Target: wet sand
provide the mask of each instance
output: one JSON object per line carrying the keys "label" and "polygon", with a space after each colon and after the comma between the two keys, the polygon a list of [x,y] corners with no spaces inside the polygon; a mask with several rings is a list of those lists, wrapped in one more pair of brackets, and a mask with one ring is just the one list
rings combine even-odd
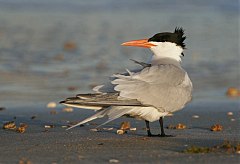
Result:
{"label": "wet sand", "polygon": [[[151,138],[147,137],[144,129],[145,125],[143,121],[126,118],[121,118],[104,126],[106,128],[113,128],[113,130],[103,130],[99,132],[94,132],[90,130],[94,128],[105,120],[99,119],[88,124],[82,127],[78,127],[67,132],[62,126],[68,124],[68,121],[75,121],[80,120],[92,114],[92,111],[75,109],[74,111],[69,113],[63,112],[61,106],[54,109],[48,109],[44,107],[30,107],[18,109],[14,108],[0,111],[1,127],[4,121],[15,121],[18,126],[21,123],[27,123],[28,127],[25,133],[22,134],[7,130],[0,129],[0,163],[17,163],[22,161],[34,163],[108,163],[112,162],[127,163],[217,163],[239,163],[240,159],[240,154],[236,153],[229,153],[224,151],[198,154],[184,153],[183,151],[192,146],[211,147],[222,144],[226,140],[235,145],[240,142],[240,124],[239,102],[230,100],[222,102],[209,102],[205,103],[197,102],[192,103],[183,110],[170,117],[165,117],[164,122],[166,127],[171,124],[174,125],[181,123],[187,125],[187,129],[181,130],[165,129],[165,133],[174,135],[176,137],[161,138],[157,137]],[[130,131],[126,134],[117,136],[116,131],[122,121],[130,121],[132,127],[136,127],[137,131]],[[223,127],[223,131],[217,132],[210,131],[210,127],[215,124],[221,124]],[[159,133],[158,122],[150,123],[153,133]],[[56,127],[45,130],[44,125],[53,125]],[[50,114],[50,110],[55,110],[58,114]],[[193,118],[192,115],[198,115],[200,118]],[[228,112],[234,112],[231,116],[227,115]],[[31,120],[32,115],[37,117]]]}
{"label": "wet sand", "polygon": [[[239,36],[234,31],[238,31],[239,15],[238,2],[192,1],[187,0],[179,2],[154,0],[150,2],[142,0],[129,1],[112,1],[106,0],[93,2],[76,0],[62,1],[54,0],[50,3],[46,0],[39,1],[31,0],[20,1],[12,0],[0,2],[0,94],[0,107],[6,107],[6,110],[0,110],[0,127],[7,121],[14,121],[18,124],[23,123],[29,124],[26,132],[22,134],[7,130],[0,129],[0,163],[50,163],[107,163],[112,162],[129,163],[240,163],[239,154],[220,152],[201,154],[187,154],[182,152],[193,145],[210,147],[222,144],[225,139],[235,144],[240,141],[239,101],[225,98],[225,93],[228,87],[239,87],[239,56],[239,49],[234,43],[239,43]],[[137,66],[127,59],[133,59],[146,62],[149,58],[150,51],[140,49],[121,47],[121,42],[144,37],[149,37],[158,32],[173,31],[176,26],[182,26],[186,31],[186,42],[187,48],[184,53],[183,64],[193,82],[194,88],[193,97],[194,101],[182,111],[164,119],[165,126],[172,124],[182,123],[187,125],[188,129],[182,130],[174,130],[166,129],[166,133],[175,135],[175,137],[167,138],[147,138],[144,121],[122,118],[103,127],[114,127],[112,131],[93,132],[89,130],[105,121],[101,119],[92,122],[97,125],[90,124],[67,131],[61,125],[67,125],[69,121],[79,121],[92,114],[92,111],[74,109],[74,112],[67,113],[61,112],[63,105],[53,109],[47,109],[45,104],[51,101],[59,101],[79,93],[87,93],[94,85],[104,83],[108,77],[114,73],[123,72],[127,67],[130,71]],[[131,121],[132,127],[136,127],[137,131],[122,135],[116,135],[116,130],[122,121]],[[208,129],[214,124],[223,124],[223,132],[213,132]],[[158,121],[151,124],[153,133],[159,133]],[[53,125],[56,127],[45,130],[44,125]],[[58,114],[50,114],[50,110],[55,110]],[[228,116],[226,112],[233,112],[233,116]],[[198,114],[198,119],[191,117]],[[35,120],[30,118],[36,116]]]}

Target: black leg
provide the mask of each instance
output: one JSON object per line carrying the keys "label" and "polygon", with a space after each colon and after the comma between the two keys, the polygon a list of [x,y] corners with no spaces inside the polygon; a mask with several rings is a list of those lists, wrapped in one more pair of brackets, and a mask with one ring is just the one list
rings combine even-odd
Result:
{"label": "black leg", "polygon": [[164,131],[163,122],[163,117],[160,117],[159,121],[160,125],[161,131],[160,137],[174,137],[171,135],[166,135]]}
{"label": "black leg", "polygon": [[152,134],[150,130],[149,121],[145,120],[147,130],[148,136],[149,137],[159,137],[160,135],[161,134],[156,135]]}
{"label": "black leg", "polygon": [[152,135],[150,130],[149,121],[145,120],[147,131],[149,137],[153,136]]}

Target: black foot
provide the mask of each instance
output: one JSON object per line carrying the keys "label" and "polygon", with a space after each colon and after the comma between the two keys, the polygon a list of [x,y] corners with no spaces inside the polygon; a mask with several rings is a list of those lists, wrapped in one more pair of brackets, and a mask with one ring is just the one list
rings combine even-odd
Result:
{"label": "black foot", "polygon": [[148,137],[176,137],[172,135],[160,134],[154,135],[156,134],[148,134]]}
{"label": "black foot", "polygon": [[159,134],[155,135],[153,134],[148,134],[148,137],[159,137],[161,135]]}
{"label": "black foot", "polygon": [[161,135],[158,136],[160,137],[176,137],[172,135],[161,134]]}

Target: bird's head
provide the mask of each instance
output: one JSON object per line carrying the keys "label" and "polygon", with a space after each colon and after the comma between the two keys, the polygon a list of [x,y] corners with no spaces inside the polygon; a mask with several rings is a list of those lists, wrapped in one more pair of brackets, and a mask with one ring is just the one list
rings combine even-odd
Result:
{"label": "bird's head", "polygon": [[184,40],[187,38],[184,35],[184,30],[181,28],[175,28],[174,32],[165,32],[156,34],[152,37],[148,39],[144,39],[136,40],[131,41],[122,43],[121,45],[126,46],[134,46],[138,47],[149,48],[153,53],[153,59],[158,60],[164,58],[170,58],[176,60],[180,62],[181,60],[181,56],[184,56],[183,51],[185,48]]}

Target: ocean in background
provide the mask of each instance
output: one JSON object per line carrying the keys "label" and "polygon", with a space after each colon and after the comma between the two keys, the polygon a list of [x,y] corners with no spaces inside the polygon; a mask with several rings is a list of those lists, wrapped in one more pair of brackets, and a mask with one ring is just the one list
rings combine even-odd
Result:
{"label": "ocean in background", "polygon": [[188,0],[171,0],[167,1],[159,0],[134,0],[130,1],[98,0],[89,1],[79,0],[7,0],[0,0],[0,107],[11,107],[45,105],[51,101],[59,102],[67,97],[79,93],[90,92],[93,86],[106,82],[111,74],[125,71],[125,68],[132,69],[140,67],[128,59],[133,59],[146,62],[151,56],[151,52],[147,49],[120,46],[121,42],[149,37],[159,32],[172,31],[177,27],[183,27],[186,31],[186,42],[187,48],[184,53],[183,66],[187,71],[193,82],[194,88],[193,101],[217,101],[233,101],[225,96],[226,89],[231,86],[240,87],[239,24],[239,0],[213,0],[209,1],[201,0],[192,1]]}

